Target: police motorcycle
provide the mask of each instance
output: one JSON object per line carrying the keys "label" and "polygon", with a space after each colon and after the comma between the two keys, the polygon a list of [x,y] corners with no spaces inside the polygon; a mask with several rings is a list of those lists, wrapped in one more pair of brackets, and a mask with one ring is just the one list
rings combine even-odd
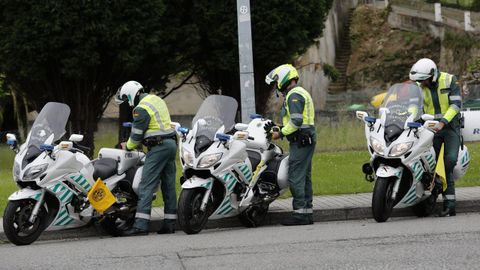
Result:
{"label": "police motorcycle", "polygon": [[[422,217],[432,214],[435,209],[437,197],[446,187],[435,174],[436,156],[433,146],[434,129],[438,124],[432,115],[423,114],[423,97],[421,88],[415,83],[406,82],[394,84],[389,89],[379,110],[379,118],[372,117],[363,111],[356,111],[356,117],[365,122],[365,133],[369,152],[371,156],[370,162],[363,165],[362,169],[368,181],[375,181],[372,199],[372,210],[374,219],[378,222],[385,222],[390,217],[394,207],[399,208],[410,207],[417,216]],[[466,145],[462,146],[459,152],[458,160],[453,177],[457,179],[463,176],[468,168],[470,159]]]}
{"label": "police motorcycle", "polygon": [[192,234],[200,232],[204,227],[208,219],[217,219],[238,216],[242,224],[248,227],[255,227],[261,225],[268,211],[269,204],[288,188],[287,176],[288,172],[288,155],[284,155],[281,148],[270,142],[264,127],[270,121],[257,116],[248,124],[234,123],[238,105],[235,99],[225,96],[212,95],[205,99],[193,120],[191,130],[183,127],[177,128],[177,132],[181,135],[180,148],[180,161],[184,172],[181,178],[182,188],[178,204],[178,220],[185,233]]}
{"label": "police motorcycle", "polygon": [[[25,142],[19,146],[14,134],[7,134],[7,143],[16,153],[13,168],[13,178],[20,190],[10,195],[3,217],[3,226],[5,234],[10,241],[17,245],[28,245],[35,241],[45,229],[54,230],[84,226],[95,219],[109,234],[118,235],[133,224],[137,199],[135,194],[134,185],[140,181],[143,153],[109,148],[102,148],[99,152],[99,158],[92,161],[83,153],[89,149],[77,143],[83,140],[83,135],[73,134],[65,141],[59,141],[65,133],[65,128],[71,109],[65,104],[61,103],[49,102],[43,108],[34,122]],[[105,184],[115,197],[115,201],[112,206],[102,213],[95,210],[87,199],[87,195],[98,178],[102,179]],[[96,197],[102,197],[102,192],[97,192]]]}

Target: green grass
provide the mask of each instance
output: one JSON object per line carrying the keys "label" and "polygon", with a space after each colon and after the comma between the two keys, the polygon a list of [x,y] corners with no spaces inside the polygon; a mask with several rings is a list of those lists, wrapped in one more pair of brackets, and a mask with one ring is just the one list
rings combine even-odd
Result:
{"label": "green grass", "polygon": [[[373,188],[373,184],[365,181],[361,168],[362,164],[369,161],[369,155],[366,149],[365,141],[363,130],[355,136],[353,130],[358,128],[354,125],[349,125],[352,130],[342,132],[331,138],[327,138],[319,136],[317,146],[317,151],[314,155],[312,169],[313,189],[315,195],[347,194],[356,193],[371,192]],[[0,146],[0,213],[3,213],[6,202],[9,195],[18,189],[12,179],[11,173],[14,154],[5,146]],[[462,179],[457,182],[457,187],[480,186],[480,143],[466,143],[471,155],[471,163],[468,172]],[[97,136],[96,146],[112,147],[115,143],[111,136],[102,136]],[[162,206],[163,202],[160,191],[154,203],[154,206]],[[177,154],[177,180],[181,176],[181,170]],[[360,150],[326,151],[333,149],[336,144],[339,149],[360,149]],[[322,130],[319,128],[319,134],[327,134],[336,131]],[[176,183],[178,196],[180,189],[179,180]],[[285,142],[283,142],[285,150],[288,150]],[[283,197],[288,197],[290,193],[286,193]],[[330,128],[325,125],[325,129]],[[97,152],[100,147],[97,147]]]}

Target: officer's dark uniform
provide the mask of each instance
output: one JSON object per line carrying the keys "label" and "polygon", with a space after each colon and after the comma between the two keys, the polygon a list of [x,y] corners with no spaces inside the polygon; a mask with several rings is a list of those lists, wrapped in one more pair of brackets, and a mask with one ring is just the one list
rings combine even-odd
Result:
{"label": "officer's dark uniform", "polygon": [[128,150],[135,149],[141,142],[148,147],[148,151],[143,169],[142,179],[139,185],[139,197],[134,228],[144,231],[148,231],[148,223],[150,219],[153,194],[160,181],[164,204],[164,213],[165,217],[164,224],[174,224],[177,216],[175,181],[175,176],[176,170],[175,163],[175,159],[177,147],[176,142],[176,134],[174,130],[171,126],[171,121],[168,109],[163,99],[155,95],[142,94],[138,105],[134,108],[133,115],[132,131],[126,146]]}
{"label": "officer's dark uniform", "polygon": [[442,143],[444,143],[444,159],[447,182],[447,187],[444,193],[444,208],[443,215],[455,215],[455,183],[453,177],[453,170],[457,161],[458,153],[461,142],[460,123],[460,111],[462,99],[460,93],[460,89],[456,83],[456,77],[447,73],[441,72],[438,81],[433,83],[431,88],[423,87],[425,113],[434,115],[435,119],[445,124],[444,128],[435,134],[433,145],[438,157]]}

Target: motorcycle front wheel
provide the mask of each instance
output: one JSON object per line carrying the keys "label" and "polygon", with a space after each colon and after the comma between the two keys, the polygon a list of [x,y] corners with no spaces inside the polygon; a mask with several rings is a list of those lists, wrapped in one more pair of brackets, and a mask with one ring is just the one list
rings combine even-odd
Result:
{"label": "motorcycle front wheel", "polygon": [[390,216],[392,212],[394,204],[394,199],[393,201],[392,196],[394,181],[388,178],[378,177],[375,183],[372,200],[372,210],[374,219],[378,222],[385,222]]}
{"label": "motorcycle front wheel", "polygon": [[47,217],[47,213],[44,207],[40,207],[38,214],[34,222],[30,224],[29,219],[33,209],[37,201],[28,199],[28,200],[9,201],[6,207],[3,218],[3,227],[5,234],[9,241],[16,245],[28,245],[37,240],[41,233],[45,230]]}
{"label": "motorcycle front wheel", "polygon": [[204,227],[207,221],[211,211],[212,203],[209,201],[204,212],[200,209],[203,198],[206,191],[204,188],[195,188],[193,189],[183,189],[180,195],[178,205],[178,220],[181,227],[184,232],[188,234],[195,234],[200,232]]}

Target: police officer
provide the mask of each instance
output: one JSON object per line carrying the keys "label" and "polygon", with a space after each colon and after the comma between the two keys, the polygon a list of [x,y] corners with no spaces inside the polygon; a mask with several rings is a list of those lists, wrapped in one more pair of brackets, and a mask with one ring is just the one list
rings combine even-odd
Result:
{"label": "police officer", "polygon": [[293,212],[291,216],[280,223],[283,225],[304,225],[313,224],[313,204],[312,206],[313,195],[311,175],[312,159],[314,152],[316,141],[314,122],[314,108],[313,101],[309,93],[303,88],[297,85],[299,79],[297,70],[291,64],[284,64],[272,70],[266,77],[265,81],[275,89],[279,91],[286,97],[281,112],[283,127],[272,132],[272,139],[277,139],[286,137],[289,142],[290,149],[288,179],[293,199]]}
{"label": "police officer", "polygon": [[151,215],[151,210],[153,195],[160,182],[164,203],[164,221],[158,233],[174,233],[177,209],[176,204],[175,175],[176,171],[175,164],[175,157],[177,148],[175,131],[171,127],[171,121],[169,112],[164,100],[157,96],[152,94],[145,94],[142,85],[135,81],[128,81],[119,89],[115,97],[118,104],[126,102],[133,108],[133,120],[130,137],[126,144],[126,150],[133,150],[142,143],[148,148],[148,151],[142,173],[142,179],[138,187],[139,199],[135,218],[135,222],[132,228],[124,232],[124,236],[139,235],[144,235],[148,234],[148,225]]}
{"label": "police officer", "polygon": [[459,148],[461,144],[461,136],[460,132],[461,122],[461,116],[460,111],[462,100],[459,87],[456,82],[456,77],[450,74],[443,72],[439,72],[435,63],[430,59],[424,58],[417,61],[412,67],[409,74],[410,79],[419,83],[423,89],[425,113],[434,115],[435,119],[440,121],[434,137],[434,146],[437,156],[438,156],[442,143],[444,143],[444,161],[446,174],[447,188],[443,195],[443,209],[439,214],[440,217],[456,215],[455,208],[455,185],[453,177],[453,170],[456,164]]}

